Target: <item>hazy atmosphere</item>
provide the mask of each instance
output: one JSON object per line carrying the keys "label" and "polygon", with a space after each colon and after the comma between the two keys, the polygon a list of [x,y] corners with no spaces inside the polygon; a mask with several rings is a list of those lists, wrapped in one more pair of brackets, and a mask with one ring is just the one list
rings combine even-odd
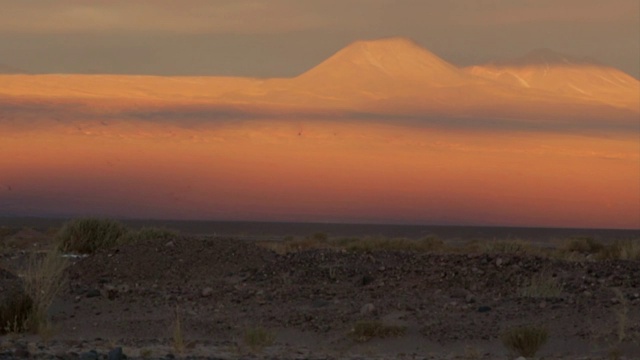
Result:
{"label": "hazy atmosphere", "polygon": [[640,83],[637,78],[640,55],[640,6],[637,1],[392,1],[380,0],[358,1],[0,1],[0,153],[9,155],[0,158],[0,216],[110,216],[131,218],[490,225],[640,229]]}
{"label": "hazy atmosphere", "polygon": [[0,64],[8,68],[34,73],[102,73],[180,75],[223,75],[269,77],[299,75],[353,41],[391,36],[409,37],[453,64],[466,66],[504,58],[513,58],[537,48],[546,48],[580,57],[589,57],[618,68],[637,78],[640,74],[640,4],[635,0],[520,0],[472,0],[450,1],[428,0],[271,0],[267,1],[251,0],[123,0],[101,1],[65,0],[34,0],[26,1],[0,0]]}

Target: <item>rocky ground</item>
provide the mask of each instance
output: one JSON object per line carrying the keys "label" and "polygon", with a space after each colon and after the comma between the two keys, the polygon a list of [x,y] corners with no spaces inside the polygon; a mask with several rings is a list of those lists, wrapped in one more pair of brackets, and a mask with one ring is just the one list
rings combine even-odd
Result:
{"label": "rocky ground", "polygon": [[[622,261],[564,260],[530,255],[471,253],[430,253],[391,251],[350,252],[327,249],[315,249],[279,254],[254,242],[228,238],[187,237],[170,240],[146,240],[75,259],[67,269],[68,284],[50,309],[54,328],[49,334],[29,335],[7,335],[0,338],[0,360],[23,357],[71,359],[122,358],[118,348],[129,358],[162,358],[183,357],[217,359],[256,358],[281,359],[516,359],[502,345],[500,337],[506,330],[523,325],[541,325],[548,329],[550,338],[537,355],[546,359],[640,359],[640,261]],[[403,329],[402,335],[361,341],[352,332],[356,324],[373,321]],[[4,250],[0,264],[7,272],[20,273],[28,248]],[[274,338],[264,346],[255,346],[245,335],[259,330]],[[525,291],[534,278],[545,280],[537,291]],[[559,291],[544,292],[553,284],[559,285]],[[46,241],[46,237],[38,237],[39,245]]]}

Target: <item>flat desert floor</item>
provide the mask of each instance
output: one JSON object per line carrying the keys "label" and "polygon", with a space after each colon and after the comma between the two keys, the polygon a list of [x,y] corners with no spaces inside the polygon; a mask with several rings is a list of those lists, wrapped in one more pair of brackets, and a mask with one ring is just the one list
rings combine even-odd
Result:
{"label": "flat desert floor", "polygon": [[[145,239],[81,257],[69,258],[65,286],[50,308],[51,330],[37,334],[8,334],[0,337],[0,358],[76,359],[123,358],[116,350],[119,346],[128,358],[287,359],[515,359],[519,356],[503,346],[503,334],[524,325],[547,329],[549,338],[535,355],[541,359],[640,359],[640,264],[639,260],[600,259],[592,254],[540,246],[514,241],[487,241],[454,245],[436,240],[329,239],[320,235],[276,241],[240,239],[227,236],[179,235],[174,238]],[[47,252],[54,247],[53,234],[30,229],[6,231],[0,247],[0,284],[25,273],[30,254]]]}

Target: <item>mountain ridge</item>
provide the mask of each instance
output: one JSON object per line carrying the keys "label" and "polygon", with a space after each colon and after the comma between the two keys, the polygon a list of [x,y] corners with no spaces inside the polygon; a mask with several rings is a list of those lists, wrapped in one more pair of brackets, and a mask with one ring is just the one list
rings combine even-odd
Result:
{"label": "mountain ridge", "polygon": [[392,37],[383,39],[357,41],[341,49],[314,67],[296,77],[267,79],[218,77],[173,77],[110,75],[0,75],[0,95],[41,97],[48,98],[118,99],[124,101],[163,103],[187,103],[229,105],[255,109],[314,109],[318,111],[345,109],[352,111],[410,112],[415,111],[433,114],[472,114],[492,108],[494,114],[503,114],[506,107],[509,113],[518,113],[517,108],[531,113],[530,108],[562,109],[563,104],[575,109],[587,104],[607,106],[640,112],[640,82],[619,70],[601,65],[585,64],[568,66],[574,58],[546,50],[531,53],[534,59],[547,59],[527,66],[516,66],[488,64],[461,68],[451,64],[413,41],[402,37]]}

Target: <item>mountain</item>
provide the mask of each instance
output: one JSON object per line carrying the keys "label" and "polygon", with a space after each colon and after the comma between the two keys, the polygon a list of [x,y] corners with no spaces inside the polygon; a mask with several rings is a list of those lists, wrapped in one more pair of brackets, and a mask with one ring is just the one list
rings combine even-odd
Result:
{"label": "mountain", "polygon": [[407,39],[401,38],[387,38],[373,41],[357,41],[339,51],[329,58],[310,70],[297,77],[295,81],[299,83],[312,83],[317,86],[348,87],[378,85],[392,85],[400,83],[417,83],[432,86],[454,86],[463,83],[468,76],[455,67],[422,47]]}
{"label": "mountain", "polygon": [[465,69],[471,75],[492,80],[511,87],[541,90],[562,97],[587,100],[630,109],[636,111],[640,111],[640,82],[633,77],[617,69],[599,63],[591,59],[585,58],[579,58],[559,53],[546,49],[541,49],[529,53],[522,57],[511,60],[498,61],[482,65],[472,66]]}
{"label": "mountain", "polygon": [[191,106],[231,108],[235,111],[254,113],[292,113],[309,114],[347,112],[469,118],[543,119],[551,121],[559,117],[584,118],[598,118],[614,113],[626,119],[637,116],[640,111],[640,81],[618,70],[587,59],[579,59],[547,50],[535,51],[519,59],[463,68],[456,67],[410,40],[395,37],[368,41],[358,41],[338,51],[320,64],[293,78],[262,79],[222,77],[175,77],[108,75],[0,75],[0,95],[14,97],[14,101],[29,99],[53,101],[82,101],[107,108]]}
{"label": "mountain", "polygon": [[565,54],[546,48],[539,48],[531,51],[520,57],[509,59],[496,60],[496,61],[490,63],[496,66],[522,67],[531,66],[560,66],[593,65],[600,66],[604,65],[593,59],[586,57],[577,57]]}
{"label": "mountain", "polygon": [[455,66],[447,62],[410,40],[404,38],[395,37],[376,40],[355,42],[340,50],[326,60],[295,78],[287,79],[272,79],[256,83],[251,87],[227,94],[224,98],[233,102],[249,104],[261,103],[282,106],[323,108],[328,107],[353,109],[389,107],[391,103],[400,103],[404,106],[417,106],[424,109],[434,109],[448,102],[448,98],[464,93],[475,93],[460,89],[481,84],[491,84],[485,80],[471,76]]}

